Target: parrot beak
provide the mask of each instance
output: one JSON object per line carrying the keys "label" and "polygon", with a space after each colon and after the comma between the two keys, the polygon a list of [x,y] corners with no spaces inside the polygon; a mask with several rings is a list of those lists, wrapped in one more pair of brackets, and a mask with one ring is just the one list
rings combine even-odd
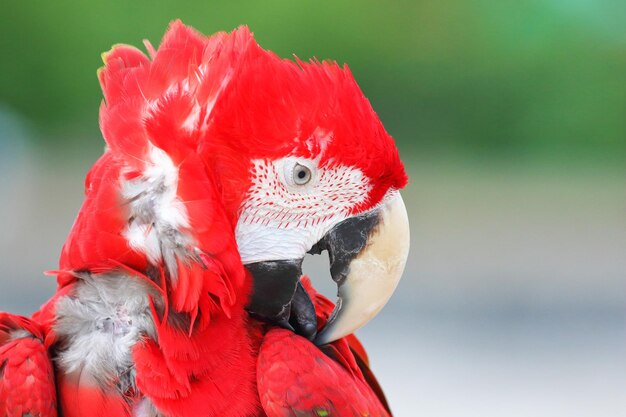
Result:
{"label": "parrot beak", "polygon": [[343,221],[333,228],[320,243],[329,252],[331,277],[338,284],[338,298],[336,306],[327,323],[314,340],[319,345],[329,343],[352,333],[364,325],[377,315],[388,301],[395,290],[404,270],[409,250],[409,226],[407,213],[401,195],[397,192],[373,210]]}
{"label": "parrot beak", "polygon": [[252,315],[294,331],[319,345],[326,344],[350,334],[371,320],[385,305],[395,290],[404,270],[409,251],[409,230],[408,217],[400,193],[396,191],[375,208],[344,220],[336,225],[308,252],[316,255],[327,249],[329,255],[331,276],[338,286],[338,298],[336,306],[325,327],[316,335],[317,322],[314,305],[299,281],[302,275],[302,259],[258,262],[246,265],[254,278],[254,290],[247,309]]}

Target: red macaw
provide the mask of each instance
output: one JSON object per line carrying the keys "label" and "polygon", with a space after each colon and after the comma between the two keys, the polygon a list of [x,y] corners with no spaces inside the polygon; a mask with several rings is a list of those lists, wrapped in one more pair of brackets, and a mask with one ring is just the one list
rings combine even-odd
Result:
{"label": "red macaw", "polygon": [[[406,213],[399,191],[408,181],[396,147],[347,69],[330,62],[287,61],[259,47],[246,27],[206,37],[174,21],[157,51],[146,42],[150,58],[131,46],[119,45],[104,56],[105,67],[98,72],[105,99],[100,109],[100,126],[108,148],[88,173],[85,184],[85,200],[61,253],[57,294],[30,319],[0,314],[0,417],[35,416],[183,417],[190,416],[390,416],[390,411],[371,371],[364,351],[352,332],[376,314],[390,297],[402,273],[407,256],[409,233]],[[315,291],[300,270],[304,255],[329,251],[331,274],[339,289],[337,307]]]}

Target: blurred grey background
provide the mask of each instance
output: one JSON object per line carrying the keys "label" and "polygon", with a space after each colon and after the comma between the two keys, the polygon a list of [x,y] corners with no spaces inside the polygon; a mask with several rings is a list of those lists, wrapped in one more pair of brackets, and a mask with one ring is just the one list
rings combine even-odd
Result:
{"label": "blurred grey background", "polygon": [[[41,271],[57,268],[58,254],[81,203],[83,176],[104,148],[96,122],[101,95],[95,74],[101,53],[120,41],[140,46],[144,37],[157,44],[169,21],[178,17],[207,34],[249,23],[261,45],[284,56],[331,58],[347,63],[398,144],[412,181],[403,194],[411,218],[412,248],[404,279],[386,309],[359,333],[397,416],[626,416],[626,190],[625,186],[626,90],[626,3],[612,0],[456,1],[340,1],[330,4],[280,1],[269,3],[191,1],[185,2],[114,1],[79,4],[71,1],[6,3],[0,15],[0,191],[0,284],[0,309],[29,315],[54,292],[55,282]],[[333,296],[324,258],[315,257],[304,263],[318,285]]]}

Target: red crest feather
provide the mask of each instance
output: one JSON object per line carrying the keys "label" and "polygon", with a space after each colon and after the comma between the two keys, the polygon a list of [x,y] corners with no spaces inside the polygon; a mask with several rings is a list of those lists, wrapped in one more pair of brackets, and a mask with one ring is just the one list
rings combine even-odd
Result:
{"label": "red crest feather", "polygon": [[252,35],[246,27],[242,27],[230,34],[219,33],[206,37],[176,20],[170,26],[157,50],[151,49],[152,60],[135,48],[125,45],[115,46],[110,52],[103,55],[105,67],[98,72],[105,100],[100,111],[101,129],[107,143],[113,152],[124,157],[137,168],[141,168],[150,144],[161,148],[177,163],[187,154],[197,149],[210,122],[213,105],[230,80],[233,69],[237,64],[237,59],[253,40]]}

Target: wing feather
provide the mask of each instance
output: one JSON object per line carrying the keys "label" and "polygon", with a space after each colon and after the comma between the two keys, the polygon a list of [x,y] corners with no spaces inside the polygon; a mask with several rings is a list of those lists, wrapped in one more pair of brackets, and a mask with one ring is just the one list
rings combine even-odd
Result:
{"label": "wing feather", "polygon": [[[272,329],[266,335],[260,350],[257,366],[257,382],[262,405],[268,417],[323,417],[327,416],[340,417],[389,417],[390,415],[359,372],[355,374],[343,364],[328,356],[308,340],[284,329]],[[343,361],[353,362],[354,358],[345,358],[342,351],[349,349],[344,340],[344,346],[330,347]]]}
{"label": "wing feather", "polygon": [[29,415],[35,417],[57,417],[56,392],[52,364],[44,345],[42,329],[36,322],[27,318],[0,312],[0,417],[20,417]]}

